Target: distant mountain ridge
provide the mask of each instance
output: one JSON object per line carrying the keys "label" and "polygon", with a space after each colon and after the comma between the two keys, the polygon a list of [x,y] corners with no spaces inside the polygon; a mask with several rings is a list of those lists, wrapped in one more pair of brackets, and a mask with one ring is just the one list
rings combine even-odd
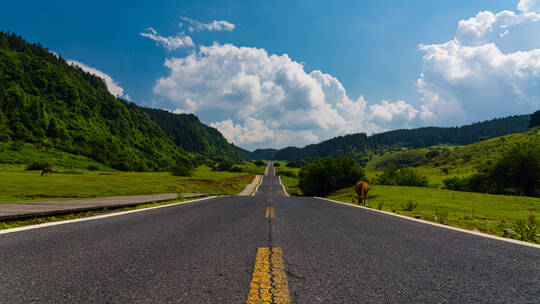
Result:
{"label": "distant mountain ridge", "polygon": [[252,152],[251,152],[244,150],[244,152],[250,159],[257,160],[270,160],[274,159],[275,154],[279,151],[276,149],[269,148],[267,149],[257,149]]}
{"label": "distant mountain ridge", "polygon": [[133,103],[119,99],[110,94],[103,79],[67,63],[64,59],[50,52],[39,44],[31,44],[15,34],[0,32],[0,142],[19,141],[31,143],[44,149],[50,147],[78,155],[84,155],[115,169],[144,171],[151,170],[167,170],[175,162],[193,163],[195,153],[207,156],[218,156],[240,161],[246,158],[240,149],[228,143],[218,131],[201,123],[195,115],[169,113],[165,111],[143,108]]}
{"label": "distant mountain ridge", "polygon": [[287,147],[275,152],[274,159],[279,160],[293,160],[304,159],[312,157],[320,157],[344,155],[350,155],[360,157],[370,151],[376,150],[382,147],[399,146],[414,148],[426,147],[439,144],[468,145],[483,140],[509,134],[527,131],[531,115],[519,115],[502,118],[498,118],[459,127],[426,127],[414,129],[404,129],[385,132],[369,136],[364,133],[359,133],[336,137],[316,144],[308,145],[302,148],[294,147]]}

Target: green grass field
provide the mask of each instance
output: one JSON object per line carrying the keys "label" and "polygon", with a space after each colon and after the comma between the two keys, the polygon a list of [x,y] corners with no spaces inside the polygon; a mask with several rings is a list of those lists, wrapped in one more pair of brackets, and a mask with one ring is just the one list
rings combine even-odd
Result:
{"label": "green grass field", "polygon": [[[298,180],[297,178],[283,175],[281,175],[281,180],[286,189],[287,193],[290,195],[299,195]],[[297,176],[300,169],[301,168],[296,168],[278,167],[279,168],[274,168],[276,169],[276,173],[283,170],[283,171],[287,171],[294,172]],[[284,163],[286,162],[281,162]]]}
{"label": "green grass field", "polygon": [[242,168],[242,171],[250,174],[257,175],[264,175],[265,170],[266,166],[257,166],[252,162],[245,162],[244,164],[240,165],[235,165]]}
{"label": "green grass field", "polygon": [[285,176],[281,176],[281,180],[286,189],[286,190],[289,195],[298,195],[299,188],[298,187],[298,179],[291,177]]}
{"label": "green grass field", "polygon": [[205,166],[198,167],[191,177],[177,177],[165,172],[104,172],[80,170],[80,174],[68,174],[56,173],[49,176],[40,177],[40,171],[24,171],[24,165],[4,165],[0,166],[0,202],[19,202],[26,201],[76,199],[124,195],[130,195],[183,192],[236,194],[252,181],[254,175],[245,173],[214,172]]}
{"label": "green grass field", "polygon": [[[464,192],[432,188],[373,185],[368,197],[367,205],[373,208],[409,216],[420,214],[425,220],[440,222],[453,226],[471,230],[475,228],[483,232],[501,236],[505,228],[512,228],[517,220],[526,220],[531,213],[538,215],[540,211],[540,198],[517,196],[509,196]],[[331,194],[328,198],[344,202],[357,204],[356,194],[351,186]],[[402,206],[410,201],[417,202],[417,207],[411,211],[403,211]],[[445,212],[449,213],[446,220],[442,219]],[[437,210],[440,216],[435,220]]]}

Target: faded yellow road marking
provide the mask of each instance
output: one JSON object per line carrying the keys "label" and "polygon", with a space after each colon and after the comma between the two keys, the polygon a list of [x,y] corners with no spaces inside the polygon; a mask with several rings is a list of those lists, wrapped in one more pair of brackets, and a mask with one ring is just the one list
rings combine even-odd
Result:
{"label": "faded yellow road marking", "polygon": [[265,218],[274,218],[275,216],[275,211],[274,207],[267,207],[266,209]]}
{"label": "faded yellow road marking", "polygon": [[291,302],[289,292],[288,283],[285,272],[281,248],[271,247],[262,247],[258,248],[252,280],[250,286],[250,290],[247,301],[248,304],[253,304],[274,303],[278,304],[289,303]]}

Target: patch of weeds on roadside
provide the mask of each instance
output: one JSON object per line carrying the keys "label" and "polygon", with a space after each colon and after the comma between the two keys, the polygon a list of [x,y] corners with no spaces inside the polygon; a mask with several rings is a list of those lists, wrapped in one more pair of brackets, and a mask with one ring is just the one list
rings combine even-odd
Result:
{"label": "patch of weeds on roadside", "polygon": [[418,203],[411,200],[410,200],[405,203],[402,204],[402,210],[405,211],[413,211],[418,205]]}
{"label": "patch of weeds on roadside", "polygon": [[514,226],[516,234],[517,239],[524,241],[535,243],[539,243],[539,238],[536,233],[538,225],[535,215],[531,213],[526,221],[522,219],[516,221]]}
{"label": "patch of weeds on roadside", "polygon": [[437,208],[435,212],[435,217],[434,219],[437,223],[446,225],[447,223],[449,212],[446,210],[444,210]]}

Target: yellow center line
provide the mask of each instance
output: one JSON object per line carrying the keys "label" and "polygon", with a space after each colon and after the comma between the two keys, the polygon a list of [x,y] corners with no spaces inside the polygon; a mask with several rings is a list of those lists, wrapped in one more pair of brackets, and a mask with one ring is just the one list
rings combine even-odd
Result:
{"label": "yellow center line", "polygon": [[274,218],[275,216],[275,211],[274,207],[267,207],[266,210],[265,214],[265,218]]}
{"label": "yellow center line", "polygon": [[250,290],[247,301],[247,304],[259,304],[268,303],[283,304],[291,302],[290,298],[287,278],[285,272],[281,248],[273,247],[259,247],[257,253],[252,280],[250,286]]}

